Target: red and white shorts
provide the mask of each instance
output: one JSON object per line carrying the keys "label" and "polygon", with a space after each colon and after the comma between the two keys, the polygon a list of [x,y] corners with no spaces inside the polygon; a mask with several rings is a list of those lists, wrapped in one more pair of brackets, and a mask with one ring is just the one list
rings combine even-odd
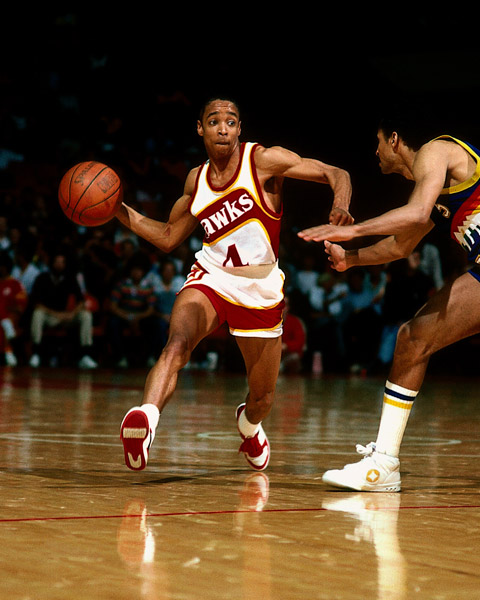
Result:
{"label": "red and white shorts", "polygon": [[283,322],[284,296],[283,291],[284,275],[277,264],[250,268],[237,267],[233,275],[233,269],[222,269],[209,265],[208,270],[197,261],[192,267],[185,283],[179,293],[185,288],[194,288],[200,290],[208,297],[216,311],[219,319],[219,325],[226,322],[232,335],[244,337],[252,337],[275,338],[281,336],[283,331]]}

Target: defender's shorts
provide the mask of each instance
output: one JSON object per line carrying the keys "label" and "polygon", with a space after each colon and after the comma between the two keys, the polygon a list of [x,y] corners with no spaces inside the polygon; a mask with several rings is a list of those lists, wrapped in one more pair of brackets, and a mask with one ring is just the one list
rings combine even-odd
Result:
{"label": "defender's shorts", "polygon": [[181,290],[192,287],[201,291],[208,297],[217,313],[220,324],[227,323],[231,334],[243,337],[254,337],[273,338],[281,336],[283,332],[283,311],[285,306],[283,291],[284,274],[276,265],[245,270],[241,268],[234,269],[236,273],[240,271],[242,275],[232,274],[232,270],[227,269],[223,270],[209,265],[208,270],[197,261],[193,266]]}

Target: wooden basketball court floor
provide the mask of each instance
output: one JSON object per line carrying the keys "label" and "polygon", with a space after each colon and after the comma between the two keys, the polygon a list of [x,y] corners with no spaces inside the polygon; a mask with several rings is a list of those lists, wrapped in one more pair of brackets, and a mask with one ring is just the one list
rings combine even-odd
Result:
{"label": "wooden basketball court floor", "polygon": [[403,492],[396,494],[355,493],[329,488],[320,481],[323,471],[357,460],[354,445],[375,439],[384,383],[382,378],[280,376],[276,403],[265,425],[272,447],[271,463],[264,475],[250,471],[238,453],[239,441],[233,413],[245,394],[244,375],[183,371],[175,397],[163,413],[147,469],[137,474],[125,468],[118,430],[125,411],[140,401],[146,372],[81,372],[63,369],[3,369],[0,397],[1,565],[0,598],[11,600],[69,599],[188,600],[280,600],[315,599],[436,600],[480,598],[480,457],[478,383],[473,379],[428,377],[413,411],[402,448]]}

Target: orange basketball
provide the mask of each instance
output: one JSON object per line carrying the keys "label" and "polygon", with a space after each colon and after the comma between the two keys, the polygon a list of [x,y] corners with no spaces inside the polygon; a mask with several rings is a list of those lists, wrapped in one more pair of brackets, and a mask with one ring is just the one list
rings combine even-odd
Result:
{"label": "orange basketball", "polygon": [[122,183],[115,171],[106,165],[95,161],[79,163],[68,170],[61,179],[58,191],[58,197],[59,203],[65,215],[76,224],[90,227],[102,225],[112,219],[120,207],[123,197]]}

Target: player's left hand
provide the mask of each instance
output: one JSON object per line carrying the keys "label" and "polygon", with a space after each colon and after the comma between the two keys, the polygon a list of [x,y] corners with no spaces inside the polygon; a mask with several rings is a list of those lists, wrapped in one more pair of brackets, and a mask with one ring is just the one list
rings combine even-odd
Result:
{"label": "player's left hand", "polygon": [[298,233],[299,237],[306,241],[312,241],[319,242],[327,240],[336,242],[349,240],[353,238],[353,232],[349,226],[343,226],[327,224],[328,225],[323,225],[317,226],[303,230]]}
{"label": "player's left hand", "polygon": [[346,259],[346,252],[341,246],[337,244],[333,244],[325,240],[325,251],[328,256],[328,260],[331,264],[331,267],[339,272],[345,271],[348,267]]}
{"label": "player's left hand", "polygon": [[333,225],[340,225],[338,226],[350,225],[354,223],[354,219],[348,211],[344,209],[336,207],[333,207],[330,212],[329,219],[329,223]]}

